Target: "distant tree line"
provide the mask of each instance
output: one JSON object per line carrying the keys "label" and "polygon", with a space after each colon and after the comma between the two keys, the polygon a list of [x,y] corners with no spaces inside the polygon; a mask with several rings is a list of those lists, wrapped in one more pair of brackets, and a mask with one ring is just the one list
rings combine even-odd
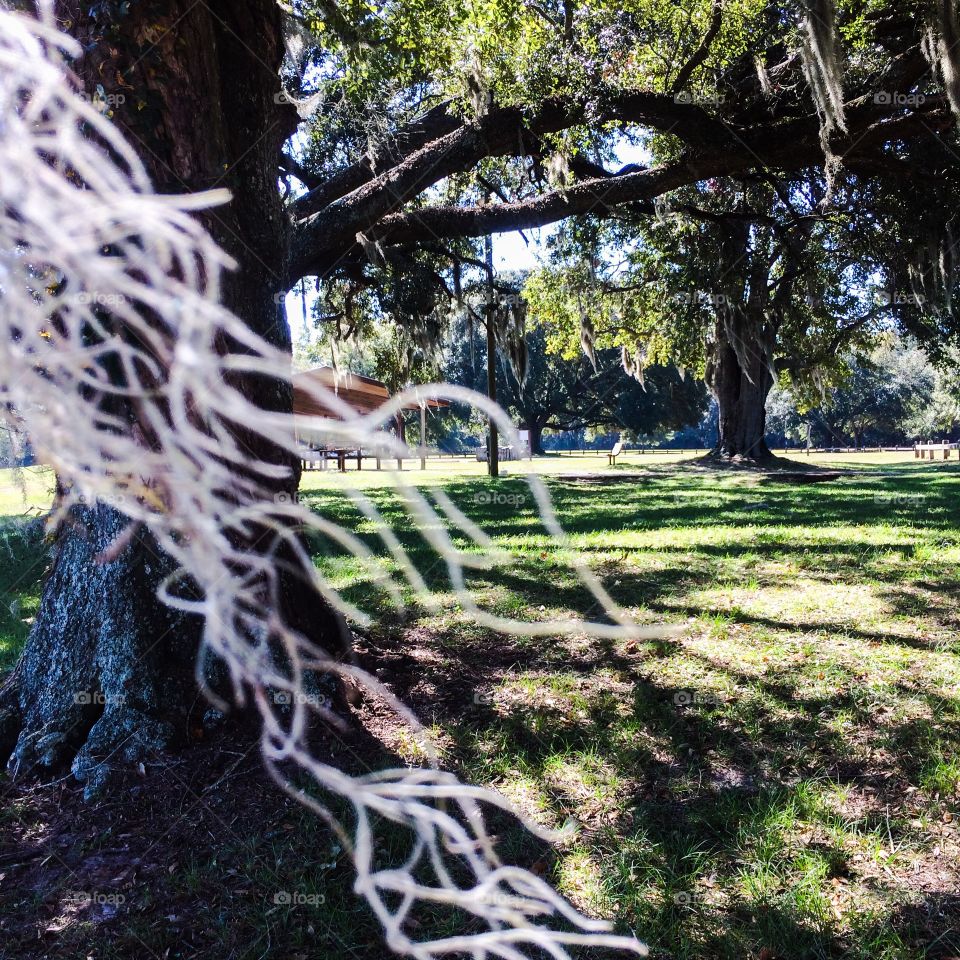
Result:
{"label": "distant tree line", "polygon": [[[592,361],[580,352],[569,358],[547,353],[548,332],[542,325],[526,332],[525,375],[520,376],[502,354],[498,354],[497,380],[499,400],[521,429],[529,431],[532,452],[541,453],[564,446],[548,434],[579,435],[582,446],[608,446],[620,434],[633,441],[657,442],[672,432],[700,423],[707,406],[707,390],[703,383],[684,376],[672,365],[649,368],[642,384],[624,373],[619,350],[597,350]],[[444,373],[447,380],[485,392],[487,379],[485,341],[481,330],[460,323],[451,335]]]}
{"label": "distant tree line", "polygon": [[908,445],[919,439],[960,439],[960,380],[956,373],[956,357],[935,365],[914,340],[889,333],[880,338],[872,349],[862,354],[848,354],[841,358],[845,371],[840,383],[818,395],[814,389],[803,393],[782,384],[773,388],[767,406],[768,440],[772,446],[803,446],[809,439],[812,446],[881,446]]}

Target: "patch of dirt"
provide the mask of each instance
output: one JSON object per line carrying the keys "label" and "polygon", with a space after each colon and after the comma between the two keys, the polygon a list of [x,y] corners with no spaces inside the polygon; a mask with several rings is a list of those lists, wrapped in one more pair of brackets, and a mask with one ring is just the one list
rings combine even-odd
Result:
{"label": "patch of dirt", "polygon": [[[159,922],[164,914],[177,914],[184,928],[205,928],[205,905],[199,898],[190,904],[172,889],[164,896],[168,876],[195,853],[214,853],[218,844],[283,818],[293,801],[280,794],[264,774],[256,745],[232,740],[215,747],[192,749],[179,759],[157,757],[157,763],[144,768],[141,784],[111,793],[95,806],[83,803],[81,788],[68,780],[45,786],[4,781],[0,802],[4,812],[0,859],[0,940],[11,953],[0,946],[0,956],[31,959],[87,956],[96,939],[109,944],[136,916]],[[156,902],[152,910],[140,908],[147,891]]]}
{"label": "patch of dirt", "polygon": [[[70,960],[87,957],[187,960],[246,956],[253,935],[274,935],[276,952],[264,956],[307,957],[294,949],[300,934],[291,934],[269,918],[275,888],[296,889],[297,870],[329,855],[338,842],[325,824],[277,787],[263,766],[258,738],[250,731],[235,731],[208,745],[197,745],[177,756],[159,756],[122,788],[112,790],[94,804],[84,803],[82,787],[68,778],[49,784],[0,780],[0,960]],[[316,751],[318,758],[355,774],[399,763],[374,737],[327,731]],[[349,954],[359,960],[382,960],[383,946],[359,942]],[[253,843],[261,877],[248,877],[238,852]],[[320,938],[315,955],[341,955],[343,943]],[[351,897],[352,873],[344,858],[340,868],[344,894]],[[304,849],[304,833],[314,842]]]}
{"label": "patch of dirt", "polygon": [[629,483],[634,484],[642,482],[648,482],[652,479],[649,473],[619,471],[607,473],[596,472],[584,473],[556,474],[545,478],[567,483],[595,485],[607,486],[622,483]]}

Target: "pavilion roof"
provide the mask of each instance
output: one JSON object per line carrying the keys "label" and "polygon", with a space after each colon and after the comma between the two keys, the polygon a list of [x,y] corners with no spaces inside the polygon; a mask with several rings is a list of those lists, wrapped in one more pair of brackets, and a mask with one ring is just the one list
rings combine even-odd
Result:
{"label": "pavilion roof", "polygon": [[[386,385],[378,380],[358,374],[340,372],[329,366],[322,366],[293,375],[294,396],[293,411],[296,416],[337,416],[336,412],[327,408],[320,398],[311,391],[311,386],[321,386],[336,393],[339,398],[360,414],[370,413],[388,401],[391,395]],[[447,401],[430,399],[424,402],[428,408],[438,408],[450,406]],[[404,405],[404,409],[420,409],[420,402],[413,401]]]}

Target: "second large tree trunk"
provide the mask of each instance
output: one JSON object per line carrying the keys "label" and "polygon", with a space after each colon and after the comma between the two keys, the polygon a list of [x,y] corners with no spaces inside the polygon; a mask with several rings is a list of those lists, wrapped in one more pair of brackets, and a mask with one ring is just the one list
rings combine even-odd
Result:
{"label": "second large tree trunk", "polygon": [[540,424],[528,420],[527,427],[529,434],[530,451],[532,456],[538,456],[544,454],[542,439],[544,427]]}
{"label": "second large tree trunk", "polygon": [[766,443],[766,401],[773,384],[768,351],[755,323],[737,322],[736,346],[723,325],[719,325],[708,368],[708,382],[719,406],[718,441],[712,455],[718,459],[740,462],[763,461],[771,459],[772,455]]}

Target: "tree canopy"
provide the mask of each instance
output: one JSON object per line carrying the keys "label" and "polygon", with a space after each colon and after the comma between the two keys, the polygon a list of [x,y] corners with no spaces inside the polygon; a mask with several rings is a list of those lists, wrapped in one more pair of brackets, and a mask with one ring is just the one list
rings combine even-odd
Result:
{"label": "tree canopy", "polygon": [[[873,184],[871,204],[893,215],[909,205],[914,214],[897,218],[900,234],[943,238],[949,216],[944,204],[916,204],[916,194],[952,193],[956,185],[937,182],[953,163],[949,151],[956,138],[951,81],[955,53],[948,42],[957,29],[953,4],[883,3],[796,4],[687,2],[467,4],[447,1],[397,5],[295,4],[301,32],[286,74],[291,97],[314,107],[304,149],[285,165],[306,187],[288,205],[296,223],[291,262],[292,275],[316,274],[362,286],[389,286],[399,272],[435,281],[410,286],[409,313],[427,313],[436,291],[456,287],[454,273],[472,258],[467,239],[492,232],[541,226],[577,214],[610,219],[624,210],[651,216],[656,199],[698,184],[752,176],[767,181],[825,166],[829,182],[860,176]],[[650,163],[612,169],[619,141],[643,145]],[[904,182],[916,184],[913,196],[903,197]]]}
{"label": "tree canopy", "polygon": [[[593,363],[579,352],[567,357],[548,354],[548,328],[542,324],[534,327],[527,335],[527,374],[522,380],[502,356],[497,367],[497,399],[530,434],[534,453],[543,452],[541,441],[543,430],[575,431],[590,427],[602,427],[644,437],[693,425],[701,421],[706,405],[706,388],[692,378],[683,378],[674,367],[654,367],[643,386],[624,373],[617,350],[598,350]],[[459,323],[451,336],[444,374],[449,381],[482,390],[486,383],[485,342],[478,328]]]}

